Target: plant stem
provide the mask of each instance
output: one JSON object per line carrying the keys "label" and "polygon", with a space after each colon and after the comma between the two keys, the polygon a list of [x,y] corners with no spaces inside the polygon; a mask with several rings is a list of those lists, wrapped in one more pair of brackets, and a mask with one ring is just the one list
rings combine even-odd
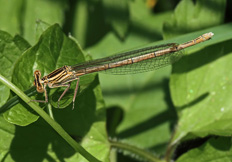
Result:
{"label": "plant stem", "polygon": [[[8,100],[5,104],[1,106],[0,111],[0,113],[4,113],[5,112],[9,109],[15,105],[19,103],[20,99],[16,94],[15,96]],[[28,96],[31,96],[35,94],[36,92],[36,91],[35,87],[32,87],[27,90],[23,92]]]}
{"label": "plant stem", "polygon": [[85,158],[89,161],[92,162],[101,162],[93,156],[88,152],[79,144],[73,139],[71,137],[64,129],[43,111],[44,110],[35,104],[36,103],[30,102],[31,99],[26,95],[17,87],[0,74],[0,81],[13,91],[16,94],[26,103],[36,112],[55,130],[63,139],[73,147],[76,152],[78,152]]}
{"label": "plant stem", "polygon": [[55,121],[53,114],[51,103],[50,105],[49,103],[47,107],[49,116]]}
{"label": "plant stem", "polygon": [[175,148],[176,148],[176,145],[172,145],[172,141],[174,136],[176,132],[176,127],[172,133],[171,137],[169,141],[167,149],[166,148],[165,159],[166,161],[170,161],[172,154],[173,153]]}
{"label": "plant stem", "polygon": [[150,162],[164,162],[164,161],[155,156],[149,152],[134,146],[127,144],[116,141],[114,141],[110,140],[110,143],[112,147],[117,148],[124,150],[127,150],[137,155],[138,155],[143,158],[148,160]]}

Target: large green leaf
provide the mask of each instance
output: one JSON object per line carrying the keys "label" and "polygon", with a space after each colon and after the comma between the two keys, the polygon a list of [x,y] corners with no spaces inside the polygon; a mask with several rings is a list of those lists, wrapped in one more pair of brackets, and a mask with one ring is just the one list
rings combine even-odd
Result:
{"label": "large green leaf", "polygon": [[[1,31],[0,32],[0,64],[1,68],[0,73],[8,79],[11,80],[12,78],[13,73],[13,69],[18,58],[19,58],[23,51],[30,47],[28,43],[19,36],[12,37],[12,36],[5,32]],[[0,106],[1,106],[6,102],[9,97],[10,93],[10,90],[5,86],[0,83],[1,94],[0,97]]]}
{"label": "large green leaf", "polygon": [[[79,46],[71,39],[65,36],[62,32],[58,25],[54,25],[45,31],[37,44],[26,51],[19,59],[14,68],[13,76],[12,81],[19,87],[24,90],[28,89],[32,85],[33,81],[33,70],[39,69],[43,74],[47,74],[55,69],[64,65],[70,65],[84,60],[82,53]],[[6,119],[10,122],[21,125],[26,125],[38,119],[38,116],[31,111],[31,109],[26,107],[25,103],[21,102],[15,106],[10,110],[4,114],[5,119]]]}
{"label": "large green leaf", "polygon": [[[219,131],[214,129],[214,123],[218,121],[220,117],[216,117],[216,110],[211,107],[221,107],[215,103],[210,103],[210,95],[217,86],[213,84],[215,78],[220,79],[219,74],[223,74],[223,67],[219,65],[221,59],[216,59],[225,53],[229,53],[229,49],[221,51],[219,50],[222,46],[222,42],[221,45],[212,46],[205,49],[200,49],[197,51],[191,51],[191,53],[196,54],[184,57],[174,68],[170,83],[172,98],[180,117],[177,130],[173,140],[174,143],[180,140],[188,134],[201,136],[205,136]],[[217,25],[223,22],[224,18],[224,13],[226,1],[196,1],[196,4],[189,0],[182,0],[175,10],[175,12],[170,22],[164,25],[164,34],[165,38],[173,37],[178,35],[208,27]],[[213,32],[216,34],[210,42],[215,42],[225,41],[231,38],[230,31],[230,24],[222,27],[205,30],[205,32]],[[202,106],[207,104],[210,108],[211,112],[204,106]],[[214,65],[213,63],[209,64],[215,60],[219,61]],[[188,109],[188,107],[199,107],[194,109]],[[215,71],[221,71],[216,76]],[[228,31],[226,35],[221,32]],[[199,53],[205,53],[204,57]],[[229,133],[222,132],[223,135]],[[224,111],[224,107],[222,106],[222,111]],[[203,34],[202,31],[199,35]],[[198,124],[199,121],[202,124]]]}
{"label": "large green leaf", "polygon": [[181,156],[176,162],[204,162],[208,161],[213,162],[230,162],[232,157],[231,138],[229,137],[221,137],[217,138],[212,138],[209,140],[204,144],[198,148],[193,149],[186,153]]}
{"label": "large green leaf", "polygon": [[231,29],[232,25],[228,24],[213,28],[207,29],[215,34],[211,41],[197,45],[201,47],[205,46],[205,48],[198,48],[198,50],[191,51],[191,54],[187,55],[182,59],[174,67],[170,85],[172,98],[180,117],[175,135],[173,139],[172,143],[176,143],[188,135],[192,135],[204,137],[210,134],[221,135],[226,136],[232,134],[232,124],[231,119],[232,115],[231,104],[231,93],[232,87],[231,82],[232,74],[230,69],[231,63],[230,64],[232,50],[231,46],[232,34]]}
{"label": "large green leaf", "polygon": [[[75,110],[72,110],[72,104],[66,109],[57,109],[53,111],[53,116],[62,126],[70,134],[79,141],[83,141],[83,146],[97,158],[103,161],[108,161],[109,150],[109,146],[105,129],[105,116],[104,105],[98,80],[97,75],[91,75],[86,77],[82,77],[80,82],[81,88],[81,93],[79,94],[75,103]],[[40,69],[44,75],[59,67],[65,65],[71,65],[83,61],[84,59],[82,52],[79,46],[73,38],[69,38],[65,36],[58,25],[53,25],[46,30],[42,35],[38,43],[34,46],[28,49],[18,60],[16,66],[15,64],[13,82],[18,85],[21,89],[25,89],[29,87],[33,81],[32,70]],[[53,137],[52,133],[48,133],[43,127],[43,131],[39,133],[44,139],[45,143],[39,142],[34,144],[38,150],[31,150],[31,158],[39,155],[42,160],[46,151],[45,147],[51,148],[49,144],[55,142],[52,145],[53,150],[48,153],[53,159],[66,157],[66,152],[68,155],[67,161],[75,161],[78,159],[83,159],[80,161],[87,161],[72,151],[70,155],[70,148],[67,144],[53,140],[49,137]],[[26,104],[21,101],[21,102],[12,108],[4,114],[4,118],[9,122],[23,126],[30,124],[39,118]],[[10,155],[17,159],[24,159],[20,155],[25,153],[26,150],[17,151],[20,144],[21,146],[23,141],[20,137],[15,145],[15,151]],[[27,131],[38,132],[38,127],[33,127],[33,129]],[[24,145],[26,148],[33,147],[29,142],[28,145]],[[60,157],[60,152],[65,152],[64,157]],[[67,95],[67,98],[72,98],[72,95]],[[18,133],[20,134],[28,130],[22,130],[23,131]],[[79,138],[83,138],[83,140],[79,140]],[[25,128],[29,129],[30,126]],[[53,154],[57,154],[57,157]],[[45,132],[49,134],[48,136]],[[59,90],[55,92],[59,92]],[[46,136],[42,135],[46,134]]]}

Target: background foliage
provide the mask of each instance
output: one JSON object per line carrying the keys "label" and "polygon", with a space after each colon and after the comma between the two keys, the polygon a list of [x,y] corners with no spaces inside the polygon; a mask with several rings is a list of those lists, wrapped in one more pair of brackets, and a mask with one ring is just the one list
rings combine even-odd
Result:
{"label": "background foliage", "polygon": [[[215,34],[212,40],[200,44],[185,50],[185,54],[182,59],[173,65],[159,70],[140,74],[120,76],[101,74],[93,74],[81,77],[79,90],[74,110],[72,110],[72,97],[75,84],[61,102],[61,107],[57,109],[57,100],[62,92],[62,88],[49,90],[49,105],[39,104],[62,128],[95,157],[101,161],[121,162],[126,161],[164,161],[175,160],[179,162],[190,161],[230,161],[232,156],[231,147],[232,119],[232,82],[231,61],[232,45],[231,2],[224,0],[130,0],[14,0],[7,1],[0,0],[0,74],[5,77],[33,98],[44,99],[43,94],[37,94],[32,87],[33,79],[33,71],[39,69],[45,75],[64,65],[73,65],[84,61],[108,56],[118,52],[153,45],[165,44],[170,42],[181,43],[191,40],[207,32],[211,32]],[[85,156],[76,152],[33,110],[21,98],[16,98],[14,93],[2,83],[0,83],[0,161],[86,161]]]}

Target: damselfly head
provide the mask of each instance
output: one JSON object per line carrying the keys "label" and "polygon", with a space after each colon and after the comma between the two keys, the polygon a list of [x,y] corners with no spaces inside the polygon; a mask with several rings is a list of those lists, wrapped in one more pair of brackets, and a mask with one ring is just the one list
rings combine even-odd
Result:
{"label": "damselfly head", "polygon": [[37,92],[42,93],[44,92],[44,88],[41,82],[40,83],[41,72],[38,70],[37,69],[34,73],[34,75],[35,79],[33,83],[36,88]]}

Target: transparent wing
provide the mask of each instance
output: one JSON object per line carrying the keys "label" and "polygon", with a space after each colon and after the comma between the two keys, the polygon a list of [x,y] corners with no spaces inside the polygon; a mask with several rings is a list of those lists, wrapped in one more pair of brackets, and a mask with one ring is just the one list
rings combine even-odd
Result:
{"label": "transparent wing", "polygon": [[[183,54],[183,50],[173,52],[160,56],[149,59],[131,64],[126,65],[101,71],[99,72],[114,74],[122,75],[123,74],[132,74],[150,71],[153,70],[158,69],[171,64],[181,58]],[[141,49],[127,52],[112,56],[87,62],[72,66],[73,70],[79,70],[84,69],[89,67],[93,67],[101,65],[103,65],[120,61],[150,53],[153,53],[157,51],[172,47],[178,45],[174,43],[170,43],[172,44],[168,44],[159,46],[154,46]]]}
{"label": "transparent wing", "polygon": [[167,54],[161,56],[146,60],[136,63],[123,66],[110,69],[105,70],[99,72],[114,74],[118,75],[127,74],[133,74],[145,72],[159,69],[160,68],[164,67],[173,63],[177,61],[181,58],[183,51],[177,51],[179,52],[175,52]]}

